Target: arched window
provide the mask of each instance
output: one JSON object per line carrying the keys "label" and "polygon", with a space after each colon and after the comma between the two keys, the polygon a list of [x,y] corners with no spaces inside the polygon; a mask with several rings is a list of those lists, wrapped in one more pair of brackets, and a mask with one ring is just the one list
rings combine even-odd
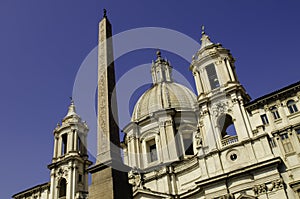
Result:
{"label": "arched window", "polygon": [[294,100],[290,100],[287,102],[287,106],[289,110],[290,114],[297,112],[298,112],[298,107],[297,109],[296,102]]}
{"label": "arched window", "polygon": [[232,122],[232,117],[230,115],[226,114],[227,115],[222,115],[219,119],[218,125],[219,125],[221,132],[221,137],[224,138],[230,136],[235,136],[237,135],[236,132],[233,121]]}
{"label": "arched window", "polygon": [[148,163],[154,162],[158,160],[157,149],[157,147],[155,139],[152,139],[146,142],[146,143],[148,158]]}
{"label": "arched window", "polygon": [[221,136],[222,140],[221,139],[222,145],[222,146],[226,146],[230,144],[234,143],[238,141],[238,139],[235,127],[231,116],[227,114],[221,115],[218,121],[218,124],[221,132]]}
{"label": "arched window", "polygon": [[59,198],[65,198],[66,196],[66,192],[67,184],[66,179],[62,178],[59,183],[58,189],[59,193],[58,192]]}
{"label": "arched window", "polygon": [[276,106],[274,106],[270,108],[271,113],[272,113],[275,120],[280,118],[280,116],[278,110]]}

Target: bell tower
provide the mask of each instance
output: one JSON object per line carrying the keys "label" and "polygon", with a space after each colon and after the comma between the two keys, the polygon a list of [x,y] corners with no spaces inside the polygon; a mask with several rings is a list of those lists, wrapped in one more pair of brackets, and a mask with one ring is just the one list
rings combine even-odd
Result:
{"label": "bell tower", "polygon": [[204,26],[202,26],[201,46],[199,50],[193,57],[193,62],[190,68],[193,72],[196,84],[197,91],[200,98],[203,98],[208,96],[212,96],[215,91],[224,88],[232,87],[233,85],[237,86],[240,85],[238,81],[235,69],[234,63],[235,61],[228,49],[223,48],[221,44],[215,44],[211,41],[209,36],[204,32]]}
{"label": "bell tower", "polygon": [[190,69],[193,73],[196,85],[198,96],[198,102],[200,110],[199,121],[199,127],[203,134],[204,142],[209,149],[209,151],[226,146],[229,143],[240,141],[247,139],[251,136],[252,133],[249,121],[243,105],[251,100],[243,87],[239,82],[235,70],[234,59],[229,50],[224,48],[221,44],[212,42],[209,36],[205,33],[204,26],[202,26],[201,48],[194,54]]}
{"label": "bell tower", "polygon": [[74,102],[72,101],[69,107],[67,114],[62,121],[62,124],[58,124],[54,131],[54,150],[52,162],[48,167],[51,172],[51,176],[50,199],[66,198],[67,199],[77,199],[81,198],[83,199],[87,198],[88,190],[88,175],[87,168],[92,164],[88,159],[87,148],[86,150],[87,142],[87,138],[88,128],[85,122],[81,121],[81,118],[77,114],[75,108]]}

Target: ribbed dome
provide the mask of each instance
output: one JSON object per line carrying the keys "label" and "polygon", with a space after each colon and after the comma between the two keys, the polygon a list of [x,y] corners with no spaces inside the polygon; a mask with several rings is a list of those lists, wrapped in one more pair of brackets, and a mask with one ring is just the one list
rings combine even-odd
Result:
{"label": "ribbed dome", "polygon": [[173,108],[178,111],[183,110],[194,110],[197,100],[196,95],[190,90],[184,86],[173,82],[160,82],[162,83],[155,84],[140,97],[135,106],[132,116],[132,121],[138,121],[154,112],[161,110]]}

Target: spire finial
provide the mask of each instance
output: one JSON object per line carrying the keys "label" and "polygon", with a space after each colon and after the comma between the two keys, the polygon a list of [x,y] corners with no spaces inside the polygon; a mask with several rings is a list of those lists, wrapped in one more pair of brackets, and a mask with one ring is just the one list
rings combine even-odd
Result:
{"label": "spire finial", "polygon": [[106,18],[107,16],[107,11],[104,7],[103,12],[103,18]]}
{"label": "spire finial", "polygon": [[202,31],[202,35],[206,34],[205,33],[205,26],[203,24],[201,27]]}
{"label": "spire finial", "polygon": [[156,53],[157,57],[157,58],[161,58],[161,51],[158,49]]}
{"label": "spire finial", "polygon": [[205,27],[203,24],[201,28],[202,30],[201,45],[200,49],[202,49],[207,46],[211,45],[214,43],[210,40],[209,36],[205,33]]}
{"label": "spire finial", "polygon": [[69,97],[69,98],[71,102],[72,105],[74,105],[74,101],[72,96]]}

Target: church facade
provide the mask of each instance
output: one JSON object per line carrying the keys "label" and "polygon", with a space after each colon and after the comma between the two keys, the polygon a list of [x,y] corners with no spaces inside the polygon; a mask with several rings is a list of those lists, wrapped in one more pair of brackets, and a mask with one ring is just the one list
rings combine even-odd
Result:
{"label": "church facade", "polygon": [[[67,114],[61,123],[54,130],[54,150],[52,162],[48,167],[51,173],[50,181],[13,195],[13,199],[71,199],[130,198],[141,199],[164,198],[227,199],[276,199],[281,198],[300,199],[300,81],[254,100],[252,100],[238,79],[235,69],[234,59],[229,50],[218,44],[212,42],[204,30],[202,31],[201,46],[192,58],[190,67],[196,86],[197,94],[175,81],[172,76],[172,66],[158,51],[156,59],[149,70],[152,76],[153,84],[139,99],[134,108],[131,120],[123,130],[125,136],[120,144],[119,128],[113,118],[116,113],[110,107],[117,107],[113,92],[115,85],[115,77],[111,38],[112,34],[111,25],[105,13],[99,25],[98,88],[98,118],[97,159],[94,165],[89,161],[86,148],[88,129],[87,125],[76,112],[74,102],[70,106]],[[88,187],[88,173],[92,174],[92,183]],[[125,157],[121,158],[120,146]]]}

